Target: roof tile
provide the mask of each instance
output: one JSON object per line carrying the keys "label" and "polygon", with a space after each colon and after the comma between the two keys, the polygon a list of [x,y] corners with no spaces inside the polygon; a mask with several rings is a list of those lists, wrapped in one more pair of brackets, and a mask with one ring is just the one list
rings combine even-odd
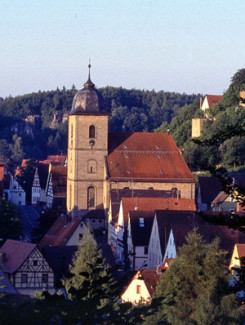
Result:
{"label": "roof tile", "polygon": [[109,154],[107,158],[108,169],[110,178],[111,181],[116,180],[150,181],[159,182],[169,182],[171,181],[189,183],[195,183],[195,180],[183,158],[181,153],[170,135],[163,133],[136,133],[113,134],[109,134]]}
{"label": "roof tile", "polygon": [[7,273],[14,273],[23,263],[26,259],[37,246],[34,244],[25,242],[21,242],[14,240],[8,239],[0,249],[0,254],[5,253],[6,255],[6,261],[3,265],[3,266],[2,270]]}

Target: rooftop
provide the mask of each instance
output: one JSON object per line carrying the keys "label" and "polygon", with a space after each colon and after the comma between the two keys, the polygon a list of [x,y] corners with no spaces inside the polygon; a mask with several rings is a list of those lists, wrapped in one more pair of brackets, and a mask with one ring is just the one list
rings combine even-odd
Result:
{"label": "rooftop", "polygon": [[[3,266],[2,268],[3,272],[8,273],[13,273],[17,270],[19,269],[19,268],[37,246],[34,244],[25,242],[21,242],[14,240],[8,239],[0,249],[0,253],[2,256],[2,262]],[[5,258],[3,254],[3,253],[6,253]]]}
{"label": "rooftop", "polygon": [[133,133],[109,133],[109,153],[107,160],[109,176],[111,181],[141,181],[168,182],[195,183],[195,180],[183,158],[181,153],[170,135],[162,133],[142,133],[137,132]]}

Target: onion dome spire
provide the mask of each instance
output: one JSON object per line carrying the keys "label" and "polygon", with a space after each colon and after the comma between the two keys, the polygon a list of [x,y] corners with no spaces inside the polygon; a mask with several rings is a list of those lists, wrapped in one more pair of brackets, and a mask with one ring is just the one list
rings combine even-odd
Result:
{"label": "onion dome spire", "polygon": [[90,60],[89,58],[89,62],[88,66],[89,70],[88,75],[88,79],[84,85],[84,88],[89,89],[94,88],[95,85],[93,83],[90,78],[90,69],[91,67]]}
{"label": "onion dome spire", "polygon": [[89,62],[88,69],[89,67],[88,75],[88,79],[84,85],[83,89],[79,90],[76,94],[73,100],[72,107],[70,114],[74,114],[93,113],[99,113],[103,105],[103,99],[101,95],[95,87],[95,86],[91,80],[90,75],[90,70],[91,68],[90,59]]}

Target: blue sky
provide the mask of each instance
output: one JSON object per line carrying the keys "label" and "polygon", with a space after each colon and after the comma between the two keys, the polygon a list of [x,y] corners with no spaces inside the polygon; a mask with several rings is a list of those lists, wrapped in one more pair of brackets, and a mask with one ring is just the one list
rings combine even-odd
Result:
{"label": "blue sky", "polygon": [[245,1],[237,0],[230,1],[224,0],[99,0],[0,0],[0,97],[21,95],[41,90],[51,90],[64,86],[69,89],[73,83],[79,90],[87,78],[87,67],[89,57],[92,65],[91,76],[97,87],[110,86],[142,89],[172,91],[183,93],[221,94],[228,88],[231,78],[238,69],[244,68],[245,59],[244,24]]}

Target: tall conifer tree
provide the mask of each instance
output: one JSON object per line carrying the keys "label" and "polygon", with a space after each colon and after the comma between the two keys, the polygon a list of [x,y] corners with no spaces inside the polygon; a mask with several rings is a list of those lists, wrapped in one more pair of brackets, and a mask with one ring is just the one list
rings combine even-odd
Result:
{"label": "tall conifer tree", "polygon": [[162,299],[161,306],[156,314],[146,320],[146,324],[197,325],[220,325],[226,324],[232,325],[243,324],[244,318],[244,312],[229,286],[229,272],[226,267],[225,254],[219,248],[219,242],[216,238],[211,244],[206,244],[200,235],[195,232],[187,235],[187,243],[180,248],[178,257],[174,259],[166,273],[160,280],[157,289],[156,296]]}

